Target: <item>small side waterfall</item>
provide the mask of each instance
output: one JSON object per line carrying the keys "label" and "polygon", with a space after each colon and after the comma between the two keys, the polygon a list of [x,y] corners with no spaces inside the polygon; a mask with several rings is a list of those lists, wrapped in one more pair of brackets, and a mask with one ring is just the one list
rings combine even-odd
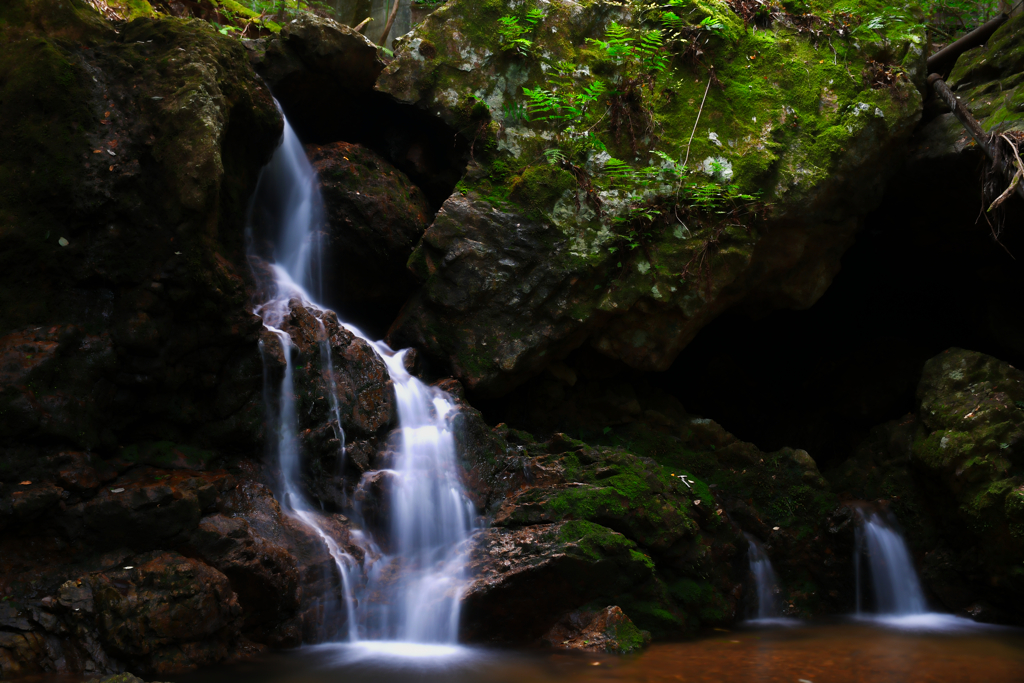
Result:
{"label": "small side waterfall", "polygon": [[748,541],[748,559],[756,593],[756,612],[751,610],[756,620],[775,619],[780,617],[778,581],[770,560],[763,547],[756,538],[749,534],[744,534]]}
{"label": "small side waterfall", "polygon": [[898,616],[925,614],[927,605],[909,550],[902,536],[882,514],[875,510],[859,509],[858,514],[860,523],[856,531],[855,566],[857,613],[863,615],[870,599],[875,613]]}
{"label": "small side waterfall", "polygon": [[[324,217],[316,176],[297,137],[286,119],[282,143],[261,176],[254,200],[273,218],[273,288],[266,301],[255,308],[265,327],[280,339],[285,365],[280,387],[267,387],[268,407],[276,437],[275,449],[281,472],[281,508],[315,532],[323,540],[340,573],[342,595],[326,600],[345,610],[348,640],[374,639],[426,643],[453,643],[457,642],[460,599],[464,583],[465,550],[475,522],[475,508],[464,493],[458,476],[455,443],[448,424],[455,407],[449,396],[411,376],[404,366],[404,351],[396,352],[383,343],[368,339],[359,330],[342,322],[352,333],[368,342],[385,363],[395,388],[401,440],[390,470],[364,473],[363,479],[387,476],[386,501],[391,517],[390,537],[378,540],[366,530],[353,529],[352,540],[366,552],[360,564],[326,532],[311,504],[300,490],[300,446],[293,380],[292,339],[283,327],[296,301],[311,311],[323,327],[322,315],[328,311],[315,301],[322,296],[319,226]],[[345,443],[336,396],[330,402],[343,458]],[[322,363],[331,369],[330,344],[319,344]],[[348,512],[353,519],[361,519],[358,501]]]}

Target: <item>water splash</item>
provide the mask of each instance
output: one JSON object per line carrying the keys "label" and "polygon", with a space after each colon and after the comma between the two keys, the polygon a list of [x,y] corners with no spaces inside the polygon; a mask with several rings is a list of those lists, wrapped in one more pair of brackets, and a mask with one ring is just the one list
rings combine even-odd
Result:
{"label": "water splash", "polygon": [[[386,505],[392,523],[380,539],[364,528],[352,530],[351,541],[364,549],[362,564],[345,552],[325,530],[298,486],[301,473],[291,354],[294,343],[283,327],[296,302],[316,313],[327,312],[317,301],[322,294],[322,268],[319,229],[324,216],[316,176],[296,135],[286,119],[282,143],[261,176],[256,195],[275,230],[273,236],[272,291],[254,311],[282,345],[285,368],[276,396],[276,451],[281,471],[281,501],[283,510],[317,533],[326,545],[339,571],[349,641],[370,639],[422,643],[457,643],[460,600],[464,586],[467,547],[477,513],[462,489],[450,421],[456,409],[448,394],[417,379],[405,367],[405,351],[396,351],[342,322],[353,334],[369,343],[386,365],[395,389],[401,440],[390,469],[364,473],[360,487],[375,476],[387,477]],[[342,457],[345,445],[326,330],[318,314],[321,331],[320,353],[328,371],[331,405]],[[357,501],[349,512],[354,520],[364,519]],[[268,407],[274,400],[272,391],[267,391]]]}

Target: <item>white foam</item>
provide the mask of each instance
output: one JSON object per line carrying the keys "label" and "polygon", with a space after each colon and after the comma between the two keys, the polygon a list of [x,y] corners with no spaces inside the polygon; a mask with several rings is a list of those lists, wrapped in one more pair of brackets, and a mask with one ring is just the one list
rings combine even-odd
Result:
{"label": "white foam", "polygon": [[855,621],[893,629],[918,632],[945,632],[975,630],[989,630],[1002,628],[994,625],[980,623],[970,619],[943,613],[929,612],[903,615],[879,614],[861,614],[854,617]]}
{"label": "white foam", "polygon": [[348,664],[362,664],[385,665],[389,667],[445,667],[486,657],[480,650],[460,645],[425,643],[389,640],[362,640],[348,643],[336,643],[313,646],[309,649],[328,653],[331,665]]}

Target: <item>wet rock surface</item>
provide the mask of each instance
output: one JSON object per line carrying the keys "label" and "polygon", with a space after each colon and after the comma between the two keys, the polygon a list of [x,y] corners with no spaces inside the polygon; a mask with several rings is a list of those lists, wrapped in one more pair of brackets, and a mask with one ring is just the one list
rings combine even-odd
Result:
{"label": "wet rock surface", "polygon": [[[545,442],[502,424],[486,434],[475,411],[462,407],[456,422],[470,496],[490,515],[491,527],[480,534],[471,562],[473,582],[465,598],[466,635],[472,639],[523,643],[548,631],[569,634],[558,622],[575,610],[592,611],[613,601],[638,627],[662,639],[730,623],[746,616],[747,544],[740,529],[753,533],[763,542],[780,577],[785,614],[807,616],[846,611],[852,607],[853,510],[841,505],[806,452],[787,449],[770,455],[736,439],[712,421],[693,417],[664,397],[660,403],[642,399],[641,418],[616,428],[584,434],[586,442],[558,433]],[[535,406],[553,420],[549,406]],[[590,640],[567,635],[561,640]]]}
{"label": "wet rock surface", "polygon": [[[339,323],[335,313],[304,306],[297,299],[290,302],[290,314],[281,327],[293,340],[286,351],[279,337],[265,329],[261,335],[261,346],[271,386],[280,386],[280,378],[285,370],[284,352],[291,354],[303,455],[307,459],[303,467],[310,496],[340,510],[340,497],[346,488],[345,467],[360,473],[368,469],[377,469],[374,463],[397,419],[393,385],[385,365],[368,343],[356,337]],[[271,410],[276,405],[277,397],[270,395]]]}

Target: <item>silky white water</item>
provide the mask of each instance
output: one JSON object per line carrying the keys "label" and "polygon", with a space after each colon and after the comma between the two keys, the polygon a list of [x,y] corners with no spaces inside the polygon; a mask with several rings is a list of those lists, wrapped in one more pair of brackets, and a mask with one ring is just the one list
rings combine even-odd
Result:
{"label": "silky white water", "polygon": [[926,613],[926,601],[908,548],[901,534],[877,511],[860,509],[858,513],[861,521],[856,530],[855,573],[858,614],[864,613],[866,598],[862,585],[865,579],[869,579],[873,592],[875,611],[880,614],[903,616]]}
{"label": "silky white water", "polygon": [[[460,598],[465,582],[465,554],[476,514],[459,481],[454,438],[449,424],[456,408],[448,395],[411,375],[404,366],[405,351],[396,352],[383,343],[368,339],[356,328],[341,322],[355,335],[367,341],[385,363],[395,388],[401,443],[385,476],[391,527],[382,539],[364,530],[353,529],[352,540],[363,548],[364,561],[360,564],[327,534],[300,488],[300,450],[291,358],[292,340],[281,327],[289,315],[293,299],[317,314],[325,310],[317,301],[321,296],[322,263],[319,233],[323,213],[316,175],[287,120],[282,143],[261,176],[254,202],[265,202],[273,219],[272,294],[254,310],[279,340],[284,351],[285,367],[280,387],[267,393],[276,436],[276,454],[281,470],[280,494],[282,509],[316,532],[327,546],[340,574],[341,594],[332,598],[346,616],[348,641],[377,640],[446,644],[457,642]],[[332,396],[332,410],[343,457],[345,444],[336,396]],[[331,369],[329,342],[320,343],[323,364]],[[361,517],[358,505],[347,511],[357,522]],[[367,472],[361,484],[380,473]]]}
{"label": "silky white water", "polygon": [[748,560],[754,585],[757,602],[756,619],[761,620],[773,619],[779,616],[778,601],[778,581],[770,560],[762,545],[750,534],[744,534],[748,541]]}

